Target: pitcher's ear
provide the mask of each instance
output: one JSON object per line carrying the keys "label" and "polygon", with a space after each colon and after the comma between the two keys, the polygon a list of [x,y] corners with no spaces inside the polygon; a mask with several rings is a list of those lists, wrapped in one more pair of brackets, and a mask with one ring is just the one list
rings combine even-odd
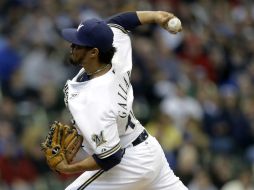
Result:
{"label": "pitcher's ear", "polygon": [[88,52],[90,52],[90,56],[93,57],[98,57],[99,53],[99,52],[98,48],[93,48]]}

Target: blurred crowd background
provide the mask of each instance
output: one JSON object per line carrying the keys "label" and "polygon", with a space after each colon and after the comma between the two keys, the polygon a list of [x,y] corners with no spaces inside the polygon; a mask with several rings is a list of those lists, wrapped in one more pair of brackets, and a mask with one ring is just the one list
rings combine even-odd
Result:
{"label": "blurred crowd background", "polygon": [[162,10],[172,12],[181,19],[183,26],[183,32],[176,35],[170,34],[155,25],[143,26],[131,33],[133,48],[133,61],[132,82],[135,94],[134,111],[137,117],[152,135],[157,137],[163,148],[173,170],[191,190],[254,190],[254,168],[254,1],[248,0],[108,0],[0,0],[0,190],[37,190],[62,189],[77,176],[64,176],[53,173],[47,166],[40,148],[40,144],[44,139],[50,125],[55,119],[69,124],[71,116],[64,106],[62,90],[66,80],[73,77],[79,69],[68,64],[69,45],[60,38],[60,29],[68,27],[75,27],[83,20],[94,17],[103,19],[120,12],[142,10]]}

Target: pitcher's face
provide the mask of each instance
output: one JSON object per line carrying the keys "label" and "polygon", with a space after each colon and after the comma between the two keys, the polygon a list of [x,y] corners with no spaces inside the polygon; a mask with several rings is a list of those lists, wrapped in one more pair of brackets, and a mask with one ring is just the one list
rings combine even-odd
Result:
{"label": "pitcher's face", "polygon": [[77,45],[75,44],[71,44],[71,49],[69,59],[69,61],[72,65],[77,66],[82,66],[87,62],[86,57],[87,54],[89,50],[89,48],[82,46]]}

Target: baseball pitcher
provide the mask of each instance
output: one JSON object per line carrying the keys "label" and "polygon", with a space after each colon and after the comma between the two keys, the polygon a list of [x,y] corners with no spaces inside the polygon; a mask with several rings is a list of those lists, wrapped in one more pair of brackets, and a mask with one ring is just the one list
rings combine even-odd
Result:
{"label": "baseball pitcher", "polygon": [[[64,88],[65,98],[65,103],[72,115],[75,122],[74,126],[70,127],[58,122],[54,123],[42,147],[45,152],[47,161],[52,170],[62,173],[70,173],[84,172],[65,189],[67,190],[79,190],[83,189],[96,190],[183,190],[187,189],[170,168],[161,147],[155,138],[150,135],[135,117],[132,110],[133,96],[133,89],[130,81],[132,68],[132,52],[131,41],[128,33],[140,25],[153,23],[157,24],[172,33],[176,33],[181,31],[181,27],[173,31],[168,26],[168,21],[175,17],[171,13],[160,11],[138,11],[118,14],[106,20],[89,19],[82,22],[77,28],[65,29],[61,32],[64,39],[71,43],[70,63],[83,67],[72,80],[68,80]],[[83,160],[76,162],[71,161],[80,147],[81,147],[90,155]]]}

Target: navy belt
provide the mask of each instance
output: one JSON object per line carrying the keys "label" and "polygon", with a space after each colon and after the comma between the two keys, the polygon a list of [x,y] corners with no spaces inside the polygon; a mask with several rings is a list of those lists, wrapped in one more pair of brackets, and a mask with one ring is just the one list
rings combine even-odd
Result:
{"label": "navy belt", "polygon": [[143,130],[143,131],[132,143],[133,146],[135,146],[143,142],[147,139],[149,135],[146,130]]}

